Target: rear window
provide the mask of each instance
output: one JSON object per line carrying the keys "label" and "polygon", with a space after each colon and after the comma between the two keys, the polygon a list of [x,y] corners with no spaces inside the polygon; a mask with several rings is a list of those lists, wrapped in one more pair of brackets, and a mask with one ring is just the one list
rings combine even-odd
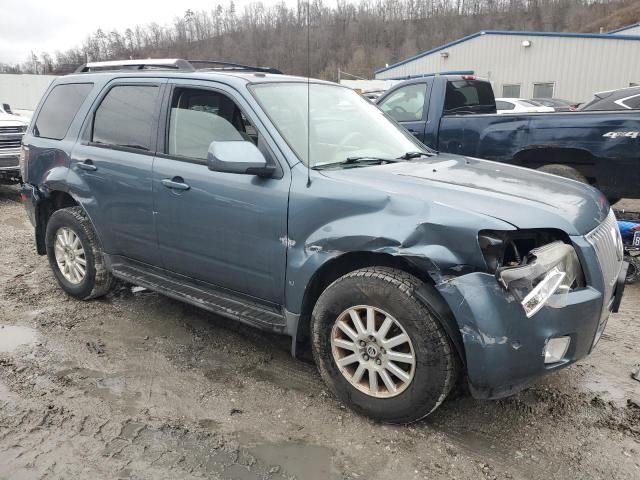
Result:
{"label": "rear window", "polygon": [[444,110],[445,115],[472,113],[496,113],[495,99],[490,83],[484,81],[470,80],[454,80],[447,83]]}
{"label": "rear window", "polygon": [[148,151],[152,149],[152,131],[154,123],[154,114],[159,88],[154,85],[124,85],[113,87],[103,99],[95,114],[93,128],[92,142],[100,144],[138,149]]}
{"label": "rear window", "polygon": [[65,137],[72,122],[80,107],[93,87],[93,83],[80,83],[76,84],[63,84],[55,86],[47,97],[42,107],[34,125],[33,134],[38,137],[60,140]]}

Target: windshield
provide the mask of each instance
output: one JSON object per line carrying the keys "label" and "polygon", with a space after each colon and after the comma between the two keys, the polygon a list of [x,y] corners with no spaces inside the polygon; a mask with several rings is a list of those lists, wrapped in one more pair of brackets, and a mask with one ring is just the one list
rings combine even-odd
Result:
{"label": "windshield", "polygon": [[275,126],[301,161],[312,167],[339,162],[358,157],[395,159],[404,155],[408,152],[430,152],[427,148],[414,140],[412,136],[390,119],[374,105],[352,90],[338,85],[306,83],[265,83],[252,86],[253,93]]}

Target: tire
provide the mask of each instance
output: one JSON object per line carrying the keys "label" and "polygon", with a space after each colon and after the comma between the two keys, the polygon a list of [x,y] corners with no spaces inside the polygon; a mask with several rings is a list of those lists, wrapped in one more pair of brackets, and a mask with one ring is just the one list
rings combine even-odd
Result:
{"label": "tire", "polygon": [[[312,312],[311,331],[313,355],[323,379],[336,396],[359,413],[387,423],[410,423],[429,415],[442,403],[456,383],[458,372],[458,359],[449,338],[427,305],[418,299],[417,292],[421,290],[426,298],[437,293],[429,291],[430,287],[411,275],[399,270],[383,267],[370,267],[346,274],[331,284],[320,296]],[[384,343],[377,338],[373,343],[365,343],[365,349],[354,341],[350,351],[337,347],[332,342],[350,341],[350,337],[339,338],[344,332],[338,326],[339,318],[346,322],[353,318],[348,312],[355,307],[362,310],[362,326],[366,327],[367,305],[374,312],[376,337],[380,336],[389,315],[395,322],[385,338],[396,338],[404,330],[410,342],[384,350]],[[375,381],[371,383],[371,371],[378,372],[389,364],[387,354],[391,353],[414,356],[414,366],[394,360],[395,367],[401,366],[410,380],[403,382],[399,376],[389,376],[396,384],[398,394],[386,388],[382,374],[374,373]],[[357,374],[361,358],[365,371],[357,388],[346,376]],[[343,367],[338,367],[337,358],[344,360],[354,350],[359,361]],[[380,386],[376,396],[372,393],[376,383]],[[372,346],[379,347],[380,352],[371,351]],[[371,357],[365,358],[363,353],[371,353]]]}
{"label": "tire", "polygon": [[550,164],[538,168],[538,170],[544,172],[556,175],[583,183],[587,184],[589,183],[584,175],[574,168],[566,165],[558,164]]}
{"label": "tire", "polygon": [[628,255],[630,256],[625,256],[625,261],[629,262],[629,265],[626,276],[625,281],[626,284],[632,284],[636,282],[640,279],[640,257],[636,256],[632,256]]}
{"label": "tire", "polygon": [[[81,207],[71,207],[58,210],[51,215],[46,228],[45,243],[50,266],[59,284],[68,295],[85,300],[105,295],[111,288],[113,284],[113,278],[111,274],[106,268],[100,246],[90,221]],[[70,272],[62,273],[64,269],[56,256],[57,235],[73,237],[79,240],[73,249],[67,245],[69,254],[79,251],[80,245],[84,254],[75,256],[76,266],[82,267],[80,260],[84,261],[84,275],[80,279],[79,270],[74,270],[75,278],[68,278]]]}

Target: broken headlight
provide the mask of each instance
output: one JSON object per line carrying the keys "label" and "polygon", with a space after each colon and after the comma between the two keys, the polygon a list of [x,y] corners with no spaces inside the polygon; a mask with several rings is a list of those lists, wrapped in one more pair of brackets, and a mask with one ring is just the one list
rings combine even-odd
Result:
{"label": "broken headlight", "polygon": [[546,231],[537,231],[527,232],[519,231],[517,232],[480,232],[479,241],[489,270],[495,274],[498,281],[520,301],[527,317],[531,317],[544,306],[560,307],[566,305],[566,294],[569,290],[583,286],[584,282],[579,260],[573,246],[563,241],[559,235]]}

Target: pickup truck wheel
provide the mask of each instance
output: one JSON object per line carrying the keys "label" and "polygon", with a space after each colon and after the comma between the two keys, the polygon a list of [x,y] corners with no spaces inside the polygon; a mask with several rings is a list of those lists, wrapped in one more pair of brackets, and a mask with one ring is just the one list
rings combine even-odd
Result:
{"label": "pickup truck wheel", "polygon": [[69,295],[82,299],[88,299],[102,296],[110,290],[114,280],[105,267],[102,253],[96,235],[90,222],[81,207],[71,207],[55,211],[49,219],[46,230],[45,241],[48,259],[54,274],[59,284]]}
{"label": "pickup truck wheel", "polygon": [[410,274],[392,268],[377,267],[358,270],[343,276],[330,285],[320,296],[313,311],[311,329],[313,354],[323,379],[338,398],[360,413],[388,423],[409,423],[427,416],[442,403],[456,382],[458,365],[454,350],[447,335],[428,307],[416,295],[417,290],[431,288]]}
{"label": "pickup truck wheel", "polygon": [[583,183],[587,184],[589,183],[584,175],[574,168],[566,165],[558,164],[550,164],[538,168],[539,171],[541,171],[577,181]]}

